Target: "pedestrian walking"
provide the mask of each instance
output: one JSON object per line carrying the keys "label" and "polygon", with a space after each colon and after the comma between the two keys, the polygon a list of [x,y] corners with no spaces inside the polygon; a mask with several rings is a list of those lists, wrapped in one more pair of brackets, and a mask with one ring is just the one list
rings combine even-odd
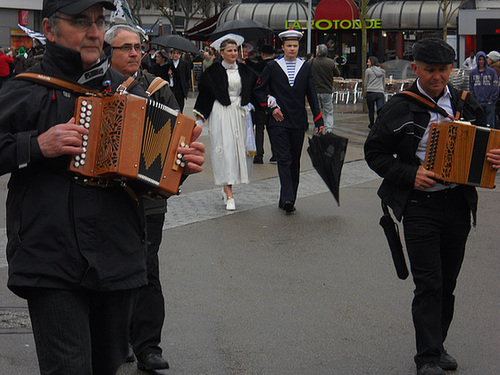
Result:
{"label": "pedestrian walking", "polygon": [[[456,359],[447,353],[444,345],[454,314],[454,291],[464,258],[466,242],[471,225],[471,214],[474,221],[476,215],[478,195],[474,187],[464,185],[439,183],[439,174],[426,170],[423,165],[429,136],[430,124],[451,120],[432,109],[425,110],[406,96],[395,95],[382,109],[365,142],[365,158],[369,166],[384,179],[378,193],[383,203],[391,207],[396,218],[403,221],[404,235],[415,287],[412,310],[417,352],[414,358],[418,375],[445,375],[447,370],[455,370],[458,366]],[[470,94],[464,99],[461,92],[448,84],[456,53],[449,44],[438,38],[426,38],[414,43],[412,69],[418,78],[408,90],[436,104],[453,117],[460,110],[459,118],[473,121],[477,125],[484,125],[484,115],[478,102]],[[500,149],[488,155],[495,168],[500,167]]]}
{"label": "pedestrian walking", "polygon": [[377,113],[381,109],[385,102],[385,71],[380,66],[378,59],[374,56],[370,56],[367,61],[367,68],[365,72],[364,89],[364,95],[366,99],[369,113],[369,129],[373,126],[375,119],[375,104],[377,108]]}
{"label": "pedestrian walking", "polygon": [[[199,85],[199,94],[194,107],[194,112],[199,120],[206,121],[210,136],[211,146],[211,158],[215,183],[217,185],[223,185],[222,194],[227,210],[235,210],[236,206],[232,189],[233,185],[247,183],[251,181],[253,156],[247,146],[248,137],[253,135],[253,126],[252,121],[247,122],[247,118],[250,114],[253,90],[257,77],[255,72],[242,63],[238,62],[238,47],[243,42],[242,37],[229,34],[218,39],[212,45],[218,49],[222,58],[222,62],[214,61],[212,65],[201,75]],[[234,38],[240,38],[239,42]]]}
{"label": "pedestrian walking", "polygon": [[317,92],[318,102],[324,117],[324,133],[333,132],[334,120],[334,116],[333,99],[332,95],[333,91],[333,83],[334,77],[338,77],[340,74],[335,62],[327,56],[328,52],[328,47],[324,44],[319,44],[316,48],[316,57],[311,60],[311,65]]}
{"label": "pedestrian walking", "polygon": [[14,64],[14,58],[11,57],[6,54],[4,49],[0,47],[0,88],[1,88],[3,84],[10,76],[10,64]]}
{"label": "pedestrian walking", "polygon": [[278,170],[281,186],[278,207],[289,213],[294,213],[300,174],[300,161],[305,131],[309,128],[305,103],[306,96],[313,113],[313,119],[317,133],[321,133],[323,129],[323,120],[319,107],[311,65],[305,63],[304,59],[298,58],[299,44],[302,34],[295,30],[288,30],[278,34],[283,43],[284,56],[267,64],[257,82],[255,94],[260,104],[271,115],[269,129],[275,154],[278,162]]}

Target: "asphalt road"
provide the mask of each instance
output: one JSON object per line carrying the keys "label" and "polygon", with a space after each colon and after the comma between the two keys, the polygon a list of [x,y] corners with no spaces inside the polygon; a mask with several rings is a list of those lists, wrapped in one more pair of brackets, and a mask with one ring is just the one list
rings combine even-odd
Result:
{"label": "asphalt road", "polygon": [[[347,161],[343,168],[340,207],[312,169],[308,156],[304,152],[297,210],[293,215],[285,215],[277,206],[279,187],[275,165],[268,163],[254,167],[254,183],[234,187],[237,211],[227,212],[213,183],[209,158],[204,172],[185,181],[182,196],[171,198],[160,253],[162,281],[166,300],[166,320],[162,335],[164,354],[172,368],[157,374],[264,375],[326,374],[343,375],[399,375],[414,374],[414,335],[410,312],[413,286],[410,279],[401,282],[396,276],[382,230],[377,222],[382,214],[376,192],[381,180],[368,169],[362,158],[362,145],[366,132],[367,116],[359,113],[341,113],[337,105],[336,132],[349,137]],[[498,375],[500,371],[499,347],[500,295],[498,285],[500,278],[500,263],[498,255],[498,212],[499,190],[480,189],[478,224],[471,232],[465,261],[456,292],[457,300],[455,317],[447,342],[447,350],[460,361],[456,375]],[[0,252],[0,375],[37,374],[36,355],[24,302],[6,289],[7,271],[2,248]],[[119,375],[143,374],[133,363],[122,365]],[[4,199],[6,176],[0,178],[0,199]],[[2,228],[0,243],[6,239]],[[0,214],[3,224],[5,214],[2,208]],[[205,132],[201,141],[209,142]]]}

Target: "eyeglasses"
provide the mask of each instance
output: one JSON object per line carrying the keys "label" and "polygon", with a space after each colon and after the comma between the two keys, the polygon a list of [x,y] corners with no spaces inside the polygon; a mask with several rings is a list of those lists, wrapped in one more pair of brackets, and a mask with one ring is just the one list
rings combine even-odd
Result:
{"label": "eyeglasses", "polygon": [[122,51],[124,53],[130,53],[132,50],[133,48],[138,54],[142,53],[141,45],[139,44],[131,45],[133,44],[124,44],[124,45],[117,47],[113,46],[112,49],[118,49]]}
{"label": "eyeglasses", "polygon": [[101,17],[94,21],[87,17],[69,18],[62,17],[57,15],[56,18],[72,23],[76,28],[82,31],[86,31],[90,29],[94,22],[99,30],[104,30],[108,29],[110,24],[106,21],[104,17]]}

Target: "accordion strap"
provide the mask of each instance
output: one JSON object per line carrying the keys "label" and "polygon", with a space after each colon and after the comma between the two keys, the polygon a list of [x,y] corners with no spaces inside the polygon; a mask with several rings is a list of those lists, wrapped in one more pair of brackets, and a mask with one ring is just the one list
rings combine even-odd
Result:
{"label": "accordion strap", "polygon": [[146,93],[149,97],[150,96],[163,87],[168,84],[168,82],[158,77],[155,77],[155,78],[150,84],[146,91]]}
{"label": "accordion strap", "polygon": [[446,112],[442,107],[418,94],[407,90],[401,92],[397,95],[401,96],[405,96],[414,99],[415,103],[427,109],[440,114],[445,117],[449,118],[453,121],[459,120],[462,111],[466,100],[469,93],[468,91],[462,91],[460,99],[457,105],[457,109],[456,113],[454,117]]}
{"label": "accordion strap", "polygon": [[90,96],[98,96],[102,95],[99,91],[90,89],[75,82],[69,81],[68,80],[53,74],[25,72],[26,73],[21,73],[15,76],[14,79],[19,79],[28,81],[36,83],[55,89],[60,89],[69,91]]}

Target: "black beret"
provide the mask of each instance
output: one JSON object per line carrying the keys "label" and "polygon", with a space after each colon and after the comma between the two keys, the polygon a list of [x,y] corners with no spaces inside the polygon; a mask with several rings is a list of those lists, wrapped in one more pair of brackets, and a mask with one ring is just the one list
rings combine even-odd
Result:
{"label": "black beret", "polygon": [[429,64],[435,65],[452,64],[455,59],[455,52],[453,48],[447,43],[443,40],[439,38],[425,38],[420,40],[413,45],[413,59],[416,61],[420,61]]}

